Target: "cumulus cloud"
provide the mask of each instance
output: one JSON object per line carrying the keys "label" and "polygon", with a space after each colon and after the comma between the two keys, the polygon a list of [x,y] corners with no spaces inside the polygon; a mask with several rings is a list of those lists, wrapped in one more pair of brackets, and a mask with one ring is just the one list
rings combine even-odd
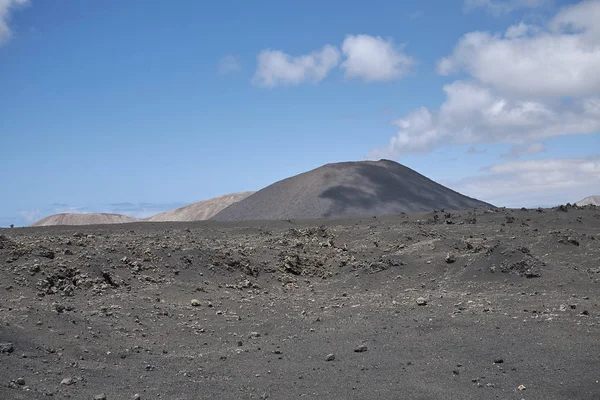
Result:
{"label": "cumulus cloud", "polygon": [[305,81],[318,82],[325,78],[330,71],[339,64],[340,58],[340,52],[336,47],[329,45],[325,45],[321,50],[315,51],[309,54],[295,57],[278,50],[264,50],[258,56],[258,68],[253,80],[254,84],[267,87],[273,87],[279,85],[297,85]]}
{"label": "cumulus cloud", "polygon": [[511,161],[494,165],[484,168],[482,176],[470,177],[457,181],[448,181],[444,183],[464,194],[482,199],[498,206],[519,207],[549,206],[574,202],[595,193],[600,186],[600,156],[586,158],[553,158],[537,160],[520,161]]}
{"label": "cumulus cloud", "polygon": [[545,28],[520,24],[510,28],[503,34],[492,34],[488,32],[471,32],[461,38],[453,53],[439,62],[438,71],[445,75],[457,72],[465,72],[471,76],[444,86],[445,98],[439,109],[420,108],[394,122],[400,129],[387,146],[374,149],[369,154],[369,158],[397,157],[410,152],[426,152],[441,144],[506,143],[521,144],[559,135],[596,133],[600,131],[600,73],[600,35],[594,22],[600,10],[600,0],[584,2],[562,9]]}
{"label": "cumulus cloud", "polygon": [[482,83],[492,86],[505,93],[518,96],[536,97],[555,96],[582,96],[600,93],[600,23],[600,0],[584,2],[562,9],[544,30],[540,27],[520,24],[508,28],[504,34],[494,34],[487,32],[471,32],[462,37],[451,55],[441,60],[438,65],[439,74],[446,75],[461,71],[468,73]]}
{"label": "cumulus cloud", "polygon": [[321,50],[315,51],[307,55],[293,56],[278,50],[264,50],[258,54],[258,66],[253,81],[256,86],[271,87],[279,85],[297,85],[306,81],[317,83],[324,79],[330,71],[338,66],[345,70],[345,79],[361,79],[366,82],[383,81],[388,81],[400,78],[406,75],[415,63],[415,59],[404,53],[402,46],[396,46],[392,40],[361,34],[363,35],[348,35],[342,44],[341,49],[344,59],[340,66],[341,53],[337,47],[330,45],[325,45]]}
{"label": "cumulus cloud", "polygon": [[233,55],[227,55],[220,59],[218,65],[218,72],[223,75],[240,71],[242,69],[241,64],[237,57]]}
{"label": "cumulus cloud", "polygon": [[377,81],[388,81],[402,77],[408,73],[415,62],[413,58],[405,54],[400,47],[395,46],[392,40],[386,40],[380,37],[375,37],[367,35],[348,35],[342,45],[342,51],[346,59],[340,66],[346,71],[345,74],[347,79],[357,78],[362,79],[366,82]]}
{"label": "cumulus cloud", "polygon": [[600,131],[600,97],[577,99],[567,103],[557,102],[544,102],[528,100],[517,100],[500,96],[491,89],[471,82],[458,81],[443,87],[447,98],[439,109],[433,111],[423,107],[394,122],[399,129],[397,135],[391,138],[388,145],[372,150],[367,157],[375,159],[396,157],[413,152],[421,153],[430,151],[437,146],[445,144],[496,143],[524,143],[554,136],[573,134],[588,134]]}
{"label": "cumulus cloud", "polygon": [[523,155],[537,154],[545,152],[546,148],[543,142],[535,142],[530,144],[520,145],[516,145],[512,146],[509,152],[501,154],[500,157],[505,158],[519,158]]}
{"label": "cumulus cloud", "polygon": [[495,15],[503,15],[519,9],[532,9],[541,7],[549,3],[549,0],[465,0],[464,7],[467,12],[475,9],[482,8]]}
{"label": "cumulus cloud", "polygon": [[0,0],[0,45],[6,43],[12,36],[12,32],[9,25],[9,21],[11,14],[13,10],[20,6],[24,6],[29,4],[29,0]]}

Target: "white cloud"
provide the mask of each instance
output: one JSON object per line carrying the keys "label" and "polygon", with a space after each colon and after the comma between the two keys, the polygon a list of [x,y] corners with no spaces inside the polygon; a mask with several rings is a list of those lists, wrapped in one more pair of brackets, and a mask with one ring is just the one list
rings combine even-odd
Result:
{"label": "white cloud", "polygon": [[386,40],[380,37],[375,37],[367,35],[348,35],[342,45],[342,50],[346,59],[340,66],[346,70],[345,76],[349,79],[354,78],[358,78],[362,79],[366,82],[377,81],[387,81],[399,78],[407,74],[415,62],[413,58],[403,53],[402,49],[395,46],[392,40]]}
{"label": "white cloud", "polygon": [[8,24],[12,10],[19,6],[23,6],[29,4],[29,0],[0,0],[0,45],[6,43],[12,36],[12,32]]}
{"label": "white cloud", "polygon": [[219,74],[227,74],[237,72],[242,69],[241,64],[237,57],[233,55],[227,55],[219,60],[218,69]]}
{"label": "white cloud", "polygon": [[519,24],[511,26],[506,29],[504,36],[508,39],[514,39],[526,36],[529,34],[537,33],[540,30],[535,26],[531,25],[520,22]]}
{"label": "white cloud", "polygon": [[517,207],[543,206],[572,203],[590,195],[600,192],[600,157],[588,158],[561,158],[523,161],[512,161],[493,165],[485,168],[481,176],[465,178],[459,181],[444,183],[464,194],[482,199],[498,206]]}
{"label": "white cloud", "polygon": [[503,15],[519,9],[529,9],[542,7],[550,2],[547,0],[465,0],[464,5],[465,10],[468,11],[479,8],[483,8],[492,14],[497,15]]}
{"label": "white cloud", "polygon": [[598,22],[600,19],[600,1],[596,0],[587,0],[571,6],[563,8],[554,18],[550,25],[551,29],[555,32],[575,32],[593,41],[597,44],[600,39],[600,26]]}
{"label": "white cloud", "polygon": [[443,144],[495,143],[524,143],[554,136],[573,134],[588,134],[600,131],[600,97],[593,98],[577,99],[567,103],[555,102],[548,103],[528,100],[514,100],[497,95],[493,90],[471,82],[457,81],[444,87],[446,99],[439,109],[432,111],[423,107],[394,122],[400,129],[387,146],[372,150],[367,157],[375,159],[396,157],[413,152],[427,152]]}
{"label": "white cloud", "polygon": [[[340,66],[345,70],[345,78],[350,79],[356,78],[362,79],[366,82],[381,81],[388,81],[400,78],[407,74],[415,63],[414,59],[404,53],[401,47],[395,46],[392,40],[366,35],[347,35],[341,47],[345,59]],[[279,85],[297,85],[306,81],[317,83],[324,79],[340,62],[341,54],[337,47],[330,45],[325,45],[320,51],[314,51],[307,55],[293,56],[278,50],[264,50],[258,54],[258,67],[253,80],[254,85],[272,87]]]}
{"label": "white cloud", "polygon": [[313,52],[307,55],[294,57],[281,51],[275,50],[264,50],[258,56],[258,68],[253,80],[254,84],[261,86],[272,87],[279,85],[296,85],[305,81],[318,82],[325,78],[331,69],[338,65],[340,58],[340,52],[336,47],[329,45],[325,45],[321,50]]}
{"label": "white cloud", "polygon": [[548,29],[521,24],[508,28],[504,35],[485,32],[471,32],[462,37],[451,55],[441,60],[438,66],[439,74],[446,75],[463,70],[482,83],[492,86],[506,94],[528,97],[565,96],[579,96],[600,94],[600,22],[600,1],[594,0],[581,3],[562,9],[550,23]]}
{"label": "white cloud", "polygon": [[516,145],[512,146],[509,152],[500,155],[500,157],[505,158],[518,158],[524,155],[537,154],[545,152],[546,148],[543,142],[535,142],[530,144],[520,145]]}
{"label": "white cloud", "polygon": [[387,146],[371,150],[369,158],[397,157],[410,152],[426,152],[441,144],[507,143],[522,144],[554,136],[600,132],[600,38],[595,21],[600,19],[600,0],[584,2],[562,9],[551,22],[546,29],[522,24],[509,28],[504,35],[485,32],[471,32],[461,38],[452,55],[439,61],[438,70],[442,74],[464,71],[470,75],[467,79],[456,81],[443,87],[446,98],[438,110],[431,110],[423,107],[413,111],[395,122],[400,129]]}

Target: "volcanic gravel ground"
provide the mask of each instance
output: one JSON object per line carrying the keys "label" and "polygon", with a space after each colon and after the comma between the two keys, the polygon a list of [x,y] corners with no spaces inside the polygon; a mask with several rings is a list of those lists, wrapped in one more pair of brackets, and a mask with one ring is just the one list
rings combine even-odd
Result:
{"label": "volcanic gravel ground", "polygon": [[442,212],[361,219],[227,223],[211,221],[192,223],[147,223],[78,227],[50,227],[0,230],[0,399],[298,399],[600,399],[600,209],[563,207],[550,210],[484,210],[456,213]]}

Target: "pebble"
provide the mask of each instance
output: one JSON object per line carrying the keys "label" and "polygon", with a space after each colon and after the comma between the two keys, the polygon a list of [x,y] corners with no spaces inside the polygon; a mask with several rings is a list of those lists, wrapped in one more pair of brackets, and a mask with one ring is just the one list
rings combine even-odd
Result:
{"label": "pebble", "polygon": [[328,354],[326,357],[325,361],[333,361],[335,360],[335,356],[332,352],[332,354]]}
{"label": "pebble", "polygon": [[360,345],[354,349],[354,352],[360,353],[362,352],[366,352],[368,349],[366,345]]}
{"label": "pebble", "polygon": [[197,299],[192,299],[191,302],[190,302],[192,306],[197,307],[201,305],[201,302]]}
{"label": "pebble", "polygon": [[73,384],[74,382],[75,381],[71,378],[65,378],[59,383],[62,385],[66,385],[68,386]]}
{"label": "pebble", "polygon": [[97,394],[99,395],[94,396],[94,400],[106,400],[107,398],[105,394],[103,393],[101,394]]}
{"label": "pebble", "polygon": [[428,301],[424,297],[420,297],[416,299],[416,301],[417,305],[422,306],[423,306],[427,305]]}

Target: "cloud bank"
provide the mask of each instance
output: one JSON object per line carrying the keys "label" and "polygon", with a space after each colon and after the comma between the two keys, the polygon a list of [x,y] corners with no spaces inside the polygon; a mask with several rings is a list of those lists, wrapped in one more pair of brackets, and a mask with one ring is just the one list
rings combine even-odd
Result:
{"label": "cloud bank", "polygon": [[461,37],[451,55],[439,61],[438,72],[444,76],[462,72],[468,76],[444,86],[445,100],[438,109],[418,108],[394,122],[399,131],[386,146],[375,148],[368,154],[368,158],[395,158],[410,153],[428,152],[441,145],[448,144],[503,143],[524,144],[555,136],[600,132],[600,73],[600,23],[600,1],[594,0],[581,3],[561,9],[545,27],[520,24],[510,27],[504,33],[472,32]]}

